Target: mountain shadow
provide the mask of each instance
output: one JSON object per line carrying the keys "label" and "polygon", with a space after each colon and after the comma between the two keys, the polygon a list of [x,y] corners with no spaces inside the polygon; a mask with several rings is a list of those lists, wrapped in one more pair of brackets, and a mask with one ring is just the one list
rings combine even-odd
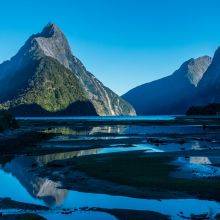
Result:
{"label": "mountain shadow", "polygon": [[44,109],[39,105],[35,104],[27,104],[19,105],[13,108],[9,109],[9,110],[13,115],[18,116],[96,116],[98,115],[92,103],[88,101],[76,101],[68,106],[66,109],[60,111],[54,112],[50,112]]}

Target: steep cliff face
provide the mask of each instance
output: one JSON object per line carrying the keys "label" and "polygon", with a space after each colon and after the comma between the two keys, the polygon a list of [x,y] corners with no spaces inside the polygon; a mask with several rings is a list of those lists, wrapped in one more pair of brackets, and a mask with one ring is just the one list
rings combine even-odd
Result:
{"label": "steep cliff face", "polygon": [[205,105],[211,103],[220,103],[220,48],[218,48],[215,53],[211,64],[205,73],[198,85],[198,89],[195,100],[194,99],[194,104],[199,105]]}
{"label": "steep cliff face", "polygon": [[203,56],[196,59],[191,59],[182,64],[180,68],[171,75],[161,79],[148,83],[144,84],[133,89],[128,92],[122,96],[123,98],[133,105],[138,115],[139,114],[145,115],[150,114],[176,114],[185,113],[185,112],[191,104],[193,98],[197,90],[197,87],[204,74],[209,66],[211,62],[211,58],[207,56]]}
{"label": "steep cliff face", "polygon": [[[42,32],[31,36],[15,56],[11,60],[7,61],[0,65],[0,98],[1,108],[12,109],[16,114],[16,109],[22,105],[22,111],[26,109],[28,113],[38,112],[39,114],[58,113],[66,114],[66,108],[69,114],[94,115],[133,115],[135,112],[132,106],[106,87],[90,73],[86,69],[80,61],[72,53],[66,38],[60,29],[54,24],[48,24]],[[38,106],[36,112],[34,106]]]}

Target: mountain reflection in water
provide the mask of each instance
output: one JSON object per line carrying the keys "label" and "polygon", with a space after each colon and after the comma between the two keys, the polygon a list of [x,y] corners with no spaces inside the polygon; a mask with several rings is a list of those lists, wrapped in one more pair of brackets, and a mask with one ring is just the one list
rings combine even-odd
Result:
{"label": "mountain reflection in water", "polygon": [[[148,157],[149,153],[160,154],[172,152],[172,156],[179,152],[178,156],[173,156],[174,162],[178,164],[179,168],[177,175],[183,175],[178,177],[182,177],[191,178],[198,174],[207,177],[211,177],[219,173],[215,171],[219,168],[220,161],[220,157],[206,156],[184,156],[184,152],[191,151],[201,152],[201,150],[219,148],[218,141],[209,141],[199,138],[204,131],[201,126],[136,126],[132,125],[126,126],[122,125],[114,126],[53,126],[49,125],[48,127],[37,127],[38,130],[55,134],[55,137],[41,143],[40,147],[45,147],[46,151],[45,155],[27,156],[16,156],[7,162],[2,163],[0,173],[0,179],[4,186],[0,188],[0,198],[9,197],[14,200],[24,202],[45,205],[52,208],[56,211],[67,208],[71,209],[85,207],[97,207],[109,209],[116,208],[122,209],[143,210],[153,211],[172,216],[172,219],[178,219],[176,216],[182,211],[187,217],[192,213],[200,214],[211,210],[214,214],[218,212],[220,206],[218,202],[194,198],[170,197],[160,200],[149,198],[144,199],[122,196],[83,192],[72,190],[64,189],[60,181],[64,183],[63,179],[68,181],[67,174],[73,166],[63,165],[59,169],[59,162],[54,164],[50,167],[45,165],[51,162],[56,161],[61,161],[77,157],[96,154],[117,153],[127,151],[139,151],[143,153],[143,157]],[[110,216],[98,214],[99,218],[95,218],[97,213],[77,211],[73,215],[67,216],[67,219],[83,219],[82,216],[89,216],[90,219],[115,219]],[[60,214],[54,213],[41,214],[50,219],[59,219]],[[151,136],[155,142],[149,142],[147,138]],[[75,186],[70,180],[69,186]],[[178,139],[175,135],[183,135]],[[193,134],[196,138],[186,135]],[[177,142],[182,138],[184,141]],[[60,147],[55,149],[56,144]]]}
{"label": "mountain reflection in water", "polygon": [[59,182],[55,182],[46,178],[39,177],[34,171],[32,167],[40,165],[41,162],[42,164],[45,159],[45,161],[49,160],[46,156],[39,162],[32,157],[18,157],[14,159],[10,162],[5,165],[4,168],[5,171],[10,173],[17,178],[22,185],[33,197],[44,201],[46,205],[51,206],[58,205],[56,206],[61,205],[65,198],[68,192],[68,190],[62,189],[60,188],[61,186]]}

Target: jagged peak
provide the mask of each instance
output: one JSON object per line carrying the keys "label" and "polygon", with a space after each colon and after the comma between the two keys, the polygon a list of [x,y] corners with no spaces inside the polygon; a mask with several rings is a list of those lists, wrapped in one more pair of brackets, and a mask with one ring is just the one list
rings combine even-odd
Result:
{"label": "jagged peak", "polygon": [[204,62],[205,64],[205,62],[210,63],[211,63],[212,59],[213,58],[207,55],[205,55],[200,57],[199,57],[192,60],[192,64],[195,64]]}
{"label": "jagged peak", "polygon": [[180,69],[187,68],[188,70],[190,66],[192,66],[196,65],[200,63],[200,64],[204,63],[204,64],[208,63],[209,64],[211,63],[212,59],[210,56],[206,55],[196,58],[191,58],[183,63],[180,67]]}
{"label": "jagged peak", "polygon": [[212,61],[212,58],[206,55],[196,58],[192,58],[183,63],[178,70],[175,71],[173,75],[180,77],[184,77],[189,80],[189,82],[195,86],[197,86],[197,85],[202,78],[204,74],[210,65]]}
{"label": "jagged peak", "polygon": [[39,34],[43,37],[50,37],[56,34],[56,35],[59,34],[63,34],[61,30],[55,23],[49,22],[43,29],[41,33]]}

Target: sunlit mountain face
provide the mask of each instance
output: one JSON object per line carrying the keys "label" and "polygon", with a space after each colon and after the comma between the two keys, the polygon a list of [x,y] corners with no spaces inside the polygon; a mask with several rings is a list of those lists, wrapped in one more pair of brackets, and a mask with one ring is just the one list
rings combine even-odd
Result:
{"label": "sunlit mountain face", "polygon": [[94,115],[135,115],[135,112],[131,105],[125,101],[108,88],[103,85],[95,76],[88,72],[80,60],[75,57],[72,53],[66,37],[58,27],[54,24],[50,23],[40,33],[32,35],[14,57],[0,65],[0,82],[1,86],[0,95],[0,108],[4,109],[8,109],[16,115]]}

